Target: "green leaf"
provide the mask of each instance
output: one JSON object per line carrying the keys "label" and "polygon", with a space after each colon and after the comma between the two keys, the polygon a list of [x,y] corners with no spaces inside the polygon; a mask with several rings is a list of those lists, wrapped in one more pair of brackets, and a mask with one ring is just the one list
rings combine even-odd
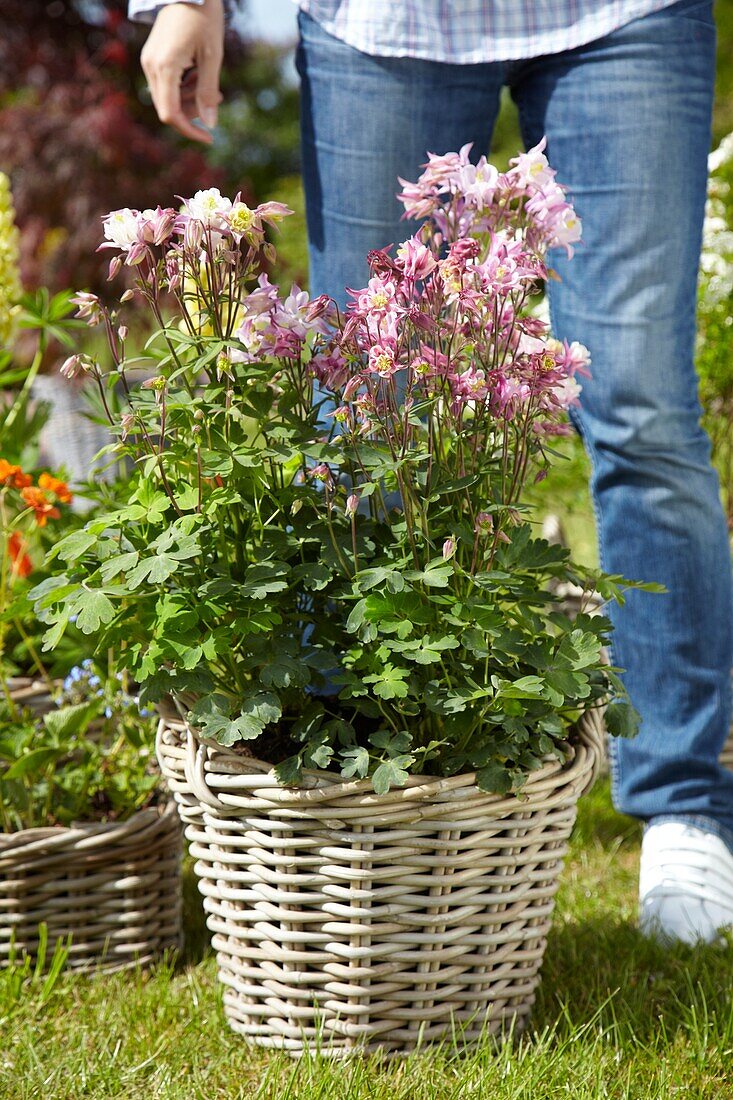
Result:
{"label": "green leaf", "polygon": [[414,762],[412,755],[404,754],[385,761],[378,766],[372,777],[373,788],[377,794],[385,794],[393,787],[403,787],[409,779],[409,774],[407,770]]}
{"label": "green leaf", "polygon": [[67,706],[45,713],[43,719],[45,725],[49,732],[60,739],[65,739],[75,733],[85,733],[90,722],[100,713],[100,705],[95,701]]}
{"label": "green leaf", "polygon": [[277,657],[261,670],[260,679],[264,686],[285,689],[292,687],[303,687],[310,682],[310,672],[304,663],[284,655]]}
{"label": "green leaf", "polygon": [[54,650],[64,635],[69,623],[69,614],[62,614],[56,621],[54,626],[43,635],[43,652],[49,652]]}
{"label": "green leaf", "polygon": [[402,668],[396,668],[389,664],[380,673],[364,677],[362,682],[374,685],[373,692],[378,697],[387,700],[406,697],[408,693],[408,685],[404,682],[409,676],[409,671]]}
{"label": "green leaf", "polygon": [[241,708],[241,716],[248,724],[248,729],[253,729],[255,725],[259,726],[258,733],[249,733],[248,737],[257,736],[266,725],[278,721],[282,714],[282,710],[279,698],[272,692],[258,692],[253,694],[244,701]]}
{"label": "green leaf", "polygon": [[544,690],[544,680],[540,677],[533,675],[529,675],[510,682],[496,677],[492,677],[492,682],[496,688],[496,697],[507,699],[542,699]]}
{"label": "green leaf", "polygon": [[354,607],[348,617],[346,624],[347,631],[354,634],[364,623],[367,604],[367,599],[361,599]]}
{"label": "green leaf", "polygon": [[25,778],[34,773],[39,773],[50,763],[57,759],[62,750],[53,748],[39,748],[23,755],[8,768],[3,775],[3,779],[8,781]]}
{"label": "green leaf", "polygon": [[231,717],[232,702],[219,692],[198,700],[190,714],[189,720],[200,729],[204,736],[210,737],[225,746],[230,746],[240,740],[251,740],[259,736],[267,724],[280,719],[281,711],[279,701],[276,696],[270,693],[259,692],[252,695],[243,702],[240,715],[234,718]]}
{"label": "green leaf", "polygon": [[553,663],[559,666],[574,669],[581,669],[590,666],[597,665],[600,659],[601,642],[595,634],[578,629],[574,629],[564,637],[553,659]]}
{"label": "green leaf", "polygon": [[428,499],[431,503],[437,501],[441,496],[450,494],[459,491],[476,483],[479,479],[481,475],[477,473],[450,480],[436,486],[432,489]]}
{"label": "green leaf", "polygon": [[274,771],[278,782],[285,786],[298,785],[302,779],[302,759],[300,754],[296,754],[287,758],[275,766]]}
{"label": "green leaf", "polygon": [[550,669],[545,674],[546,683],[565,698],[572,699],[580,699],[587,698],[590,693],[590,687],[587,677],[580,673],[559,669]]}
{"label": "green leaf", "polygon": [[354,578],[354,584],[357,590],[362,593],[377,585],[384,584],[388,575],[391,571],[384,567],[377,567],[360,570]]}
{"label": "green leaf", "polygon": [[304,587],[313,591],[320,591],[324,589],[332,578],[333,574],[332,570],[324,564],[320,563],[309,563],[299,565],[293,568],[291,572],[291,579],[294,581],[302,581]]}
{"label": "green leaf", "polygon": [[425,586],[443,588],[447,587],[454,572],[454,566],[452,562],[445,562],[441,557],[430,562],[424,571],[410,570],[404,574],[406,580],[421,583]]}
{"label": "green leaf", "polygon": [[341,770],[341,775],[345,778],[363,778],[367,775],[369,767],[370,759],[368,750],[362,746],[346,749],[342,754],[343,762]]}
{"label": "green leaf", "polygon": [[104,592],[100,590],[92,590],[82,587],[77,595],[71,602],[68,608],[69,616],[77,615],[76,624],[82,633],[89,634],[97,632],[102,624],[110,623],[114,615],[114,608],[111,602]]}
{"label": "green leaf", "polygon": [[639,713],[631,703],[620,701],[609,704],[605,712],[605,722],[609,735],[627,738],[635,737],[640,728],[641,720]]}
{"label": "green leaf", "polygon": [[256,599],[262,599],[269,594],[286,590],[288,586],[287,580],[283,579],[289,572],[289,567],[283,562],[272,561],[251,565],[247,568],[244,583],[239,590],[244,595]]}
{"label": "green leaf", "polygon": [[132,590],[136,589],[145,581],[153,585],[161,584],[171,576],[179,567],[180,563],[171,556],[163,553],[140,560],[136,566],[127,574],[127,586]]}
{"label": "green leaf", "polygon": [[479,789],[491,793],[502,795],[511,791],[513,783],[510,771],[499,763],[494,763],[480,769],[476,773],[476,782]]}
{"label": "green leaf", "polygon": [[49,554],[50,559],[57,556],[67,563],[75,561],[96,543],[98,539],[97,535],[85,530],[73,532],[62,539],[53,547]]}
{"label": "green leaf", "polygon": [[100,568],[100,573],[104,582],[108,583],[121,573],[125,573],[137,564],[139,557],[139,551],[130,551],[115,556],[104,562]]}
{"label": "green leaf", "polygon": [[64,574],[47,578],[32,588],[28,594],[28,598],[35,603],[35,611],[44,610],[79,588],[76,584],[70,585],[68,576]]}

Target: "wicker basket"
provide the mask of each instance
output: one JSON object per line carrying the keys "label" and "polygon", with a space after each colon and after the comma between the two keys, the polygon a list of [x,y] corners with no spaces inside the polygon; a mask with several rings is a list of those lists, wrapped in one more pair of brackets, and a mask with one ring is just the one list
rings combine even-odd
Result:
{"label": "wicker basket", "polygon": [[179,947],[181,931],[180,899],[181,829],[174,804],[169,801],[165,807],[143,809],[123,823],[81,825],[71,828],[38,828],[0,835],[0,966],[12,955],[35,954],[41,922],[47,925],[49,943],[72,936],[67,965],[75,969],[118,970],[150,962],[167,949]]}
{"label": "wicker basket", "polygon": [[[48,683],[41,680],[24,677],[10,677],[7,682],[7,688],[11,698],[17,707],[29,710],[35,714],[40,714],[55,708],[51,687]],[[54,683],[54,687],[61,687],[60,683]]]}
{"label": "wicker basket", "polygon": [[603,740],[600,719],[595,714],[583,720],[571,760],[550,762],[530,777],[522,798],[493,796],[477,790],[471,774],[448,778],[414,777],[405,788],[376,797],[368,781],[345,783],[331,773],[309,772],[304,788],[282,788],[267,764],[201,740],[183,722],[163,718],[158,729],[158,758],[185,820],[223,985],[225,1012],[232,1027],[256,1044],[297,1054],[315,1045],[325,1054],[338,1057],[353,1049],[396,1053],[458,1033],[464,1042],[523,1022],[533,1003],[560,872],[579,796],[592,781]]}

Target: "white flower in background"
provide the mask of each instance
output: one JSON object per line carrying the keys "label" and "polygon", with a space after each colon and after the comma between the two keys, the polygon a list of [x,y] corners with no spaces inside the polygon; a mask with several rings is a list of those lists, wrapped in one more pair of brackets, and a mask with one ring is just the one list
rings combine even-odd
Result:
{"label": "white flower in background", "polygon": [[232,207],[231,199],[221,195],[219,188],[210,188],[198,191],[193,197],[185,202],[186,210],[189,215],[206,226],[213,229],[228,229],[227,219]]}
{"label": "white flower in background", "polygon": [[123,251],[128,251],[137,242],[140,213],[125,207],[111,212],[103,218],[104,237]]}
{"label": "white flower in background", "polygon": [[560,407],[567,409],[573,405],[577,404],[582,388],[574,376],[567,376],[557,383],[553,388],[553,393]]}

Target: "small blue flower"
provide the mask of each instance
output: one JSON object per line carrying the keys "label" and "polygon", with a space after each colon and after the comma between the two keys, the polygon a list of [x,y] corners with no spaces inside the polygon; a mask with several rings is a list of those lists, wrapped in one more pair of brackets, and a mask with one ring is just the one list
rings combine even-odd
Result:
{"label": "small blue flower", "polygon": [[107,719],[111,718],[113,713],[112,709],[108,705],[106,708],[105,706],[104,714]]}
{"label": "small blue flower", "polygon": [[93,675],[89,677],[88,683],[91,688],[94,688],[99,686],[101,682],[100,677],[96,675]]}

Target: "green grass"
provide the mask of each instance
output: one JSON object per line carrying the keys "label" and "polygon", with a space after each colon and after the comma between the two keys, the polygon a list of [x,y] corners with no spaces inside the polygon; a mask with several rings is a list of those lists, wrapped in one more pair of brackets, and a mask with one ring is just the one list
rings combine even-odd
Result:
{"label": "green grass", "polygon": [[448,1046],[395,1063],[359,1058],[335,1065],[311,1057],[298,1061],[249,1049],[226,1027],[193,882],[187,883],[187,946],[182,960],[149,973],[84,979],[65,975],[44,998],[41,981],[29,979],[19,997],[7,970],[0,977],[0,1096],[5,1100],[82,1100],[251,1100],[475,1100],[541,1100],[562,1096],[578,1100],[666,1100],[671,1097],[724,1100],[733,1094],[732,948],[663,949],[641,938],[634,926],[639,827],[611,810],[607,784],[603,783],[584,799],[562,885],[537,1004],[526,1036],[498,1047],[490,1042],[465,1054]]}

